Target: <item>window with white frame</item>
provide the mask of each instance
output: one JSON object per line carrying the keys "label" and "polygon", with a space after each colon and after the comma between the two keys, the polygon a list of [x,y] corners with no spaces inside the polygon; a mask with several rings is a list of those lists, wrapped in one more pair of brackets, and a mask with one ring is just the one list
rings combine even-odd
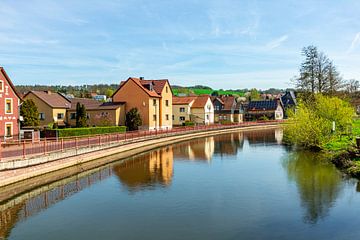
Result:
{"label": "window with white frame", "polygon": [[181,121],[185,121],[185,117],[184,116],[180,116],[179,119]]}
{"label": "window with white frame", "polygon": [[7,137],[11,137],[13,134],[13,124],[11,123],[6,123],[5,126],[5,136]]}
{"label": "window with white frame", "polygon": [[39,113],[39,119],[41,120],[45,120],[45,113],[41,113],[43,112]]}
{"label": "window with white frame", "polygon": [[64,119],[64,113],[58,113],[57,115],[57,119]]}
{"label": "window with white frame", "polygon": [[180,112],[185,112],[185,108],[184,107],[180,107]]}
{"label": "window with white frame", "polygon": [[12,114],[13,112],[13,102],[12,98],[6,98],[5,101],[5,113],[8,114]]}

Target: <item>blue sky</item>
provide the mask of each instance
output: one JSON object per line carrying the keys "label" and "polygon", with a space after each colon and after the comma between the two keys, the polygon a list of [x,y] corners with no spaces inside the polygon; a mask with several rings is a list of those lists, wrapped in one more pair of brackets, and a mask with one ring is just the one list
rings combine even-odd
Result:
{"label": "blue sky", "polygon": [[117,83],[131,76],[143,76],[150,79],[168,78],[172,84],[188,85],[201,84],[217,88],[264,88],[275,87],[282,88],[291,87],[290,80],[297,72],[302,59],[300,54],[302,47],[312,44],[316,45],[332,59],[345,79],[360,79],[360,1],[355,0],[299,1],[276,1],[264,0],[260,1],[196,0],[188,1],[176,0],[152,1],[124,0],[118,1],[70,0],[55,1],[9,0],[0,0],[0,65],[5,68],[15,84],[49,84],[76,85],[102,83]]}

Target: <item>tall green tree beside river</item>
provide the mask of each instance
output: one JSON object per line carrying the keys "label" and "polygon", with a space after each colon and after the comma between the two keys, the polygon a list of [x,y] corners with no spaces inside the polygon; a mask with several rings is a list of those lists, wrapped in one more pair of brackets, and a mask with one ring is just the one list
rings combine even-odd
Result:
{"label": "tall green tree beside river", "polygon": [[[355,115],[354,110],[349,103],[336,97],[325,96],[320,94],[315,94],[311,101],[305,102],[301,100],[296,109],[288,113],[290,124],[285,125],[285,141],[290,144],[310,149],[322,149],[329,143],[343,134],[346,133],[351,126],[353,117]],[[335,131],[332,131],[333,126],[333,122],[335,122]]]}

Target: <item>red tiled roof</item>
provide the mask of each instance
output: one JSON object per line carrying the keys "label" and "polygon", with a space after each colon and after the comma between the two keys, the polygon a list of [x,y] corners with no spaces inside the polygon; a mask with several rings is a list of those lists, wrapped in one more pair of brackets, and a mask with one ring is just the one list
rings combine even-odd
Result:
{"label": "red tiled roof", "polygon": [[206,104],[209,98],[209,96],[207,95],[201,95],[197,97],[196,98],[196,99],[192,106],[192,108],[201,108],[205,107]]}
{"label": "red tiled roof", "polygon": [[153,84],[153,88],[156,93],[160,95],[161,95],[164,87],[168,81],[167,79],[162,79],[164,80],[140,80],[140,82],[142,85]]}
{"label": "red tiled roof", "polygon": [[71,103],[71,107],[70,110],[76,110],[76,106],[78,102],[84,105],[86,110],[107,110],[116,109],[123,105],[125,103],[123,102],[118,102],[114,103],[112,102],[108,102],[102,103],[93,99],[85,98],[74,98],[70,99]]}
{"label": "red tiled roof", "polygon": [[29,91],[24,97],[24,98],[30,93],[34,94],[36,96],[50,106],[50,107],[55,108],[65,108],[67,109],[71,107],[71,105],[70,101],[60,94],[59,93],[55,93],[48,91]]}
{"label": "red tiled roof", "polygon": [[192,96],[186,97],[180,97],[174,96],[172,99],[172,104],[175,105],[182,105],[189,104],[197,98]]}
{"label": "red tiled roof", "polygon": [[219,98],[223,101],[224,106],[223,110],[231,110],[235,100],[235,97],[231,96],[223,96]]}
{"label": "red tiled roof", "polygon": [[151,91],[145,87],[144,87],[139,78],[129,78],[125,81],[122,81],[120,84],[119,88],[116,90],[112,96],[113,96],[127,83],[125,82],[132,81],[136,84],[151,97],[153,97],[160,98],[161,96],[154,91]]}

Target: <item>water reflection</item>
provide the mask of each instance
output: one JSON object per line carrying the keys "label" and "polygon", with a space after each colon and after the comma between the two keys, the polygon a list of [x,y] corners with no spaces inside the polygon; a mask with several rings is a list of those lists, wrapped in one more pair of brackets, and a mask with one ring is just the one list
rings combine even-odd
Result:
{"label": "water reflection", "polygon": [[214,139],[214,137],[204,137],[206,138],[201,138],[186,142],[183,142],[176,145],[176,148],[174,148],[174,157],[178,159],[182,159],[196,161],[202,161],[206,162],[210,161],[214,153],[215,144]]}
{"label": "water reflection", "polygon": [[268,146],[277,144],[281,144],[283,136],[283,130],[279,128],[277,129],[268,129],[260,131],[251,131],[245,132],[245,136],[248,141],[250,146]]}
{"label": "water reflection", "polygon": [[329,213],[329,211],[334,204],[340,192],[343,183],[340,175],[332,164],[327,161],[321,155],[305,151],[293,152],[286,156],[286,158],[283,162],[283,165],[286,170],[289,180],[295,182],[300,196],[301,204],[305,211],[304,216],[304,221],[313,224],[317,223],[319,219],[325,218]]}
{"label": "water reflection", "polygon": [[147,188],[154,188],[157,186],[161,186],[166,187],[171,183],[173,175],[173,146],[168,146],[168,147],[156,150],[150,152],[130,159],[122,162],[114,166],[113,170],[115,174],[119,179],[122,184],[130,191],[134,191],[143,190]]}

